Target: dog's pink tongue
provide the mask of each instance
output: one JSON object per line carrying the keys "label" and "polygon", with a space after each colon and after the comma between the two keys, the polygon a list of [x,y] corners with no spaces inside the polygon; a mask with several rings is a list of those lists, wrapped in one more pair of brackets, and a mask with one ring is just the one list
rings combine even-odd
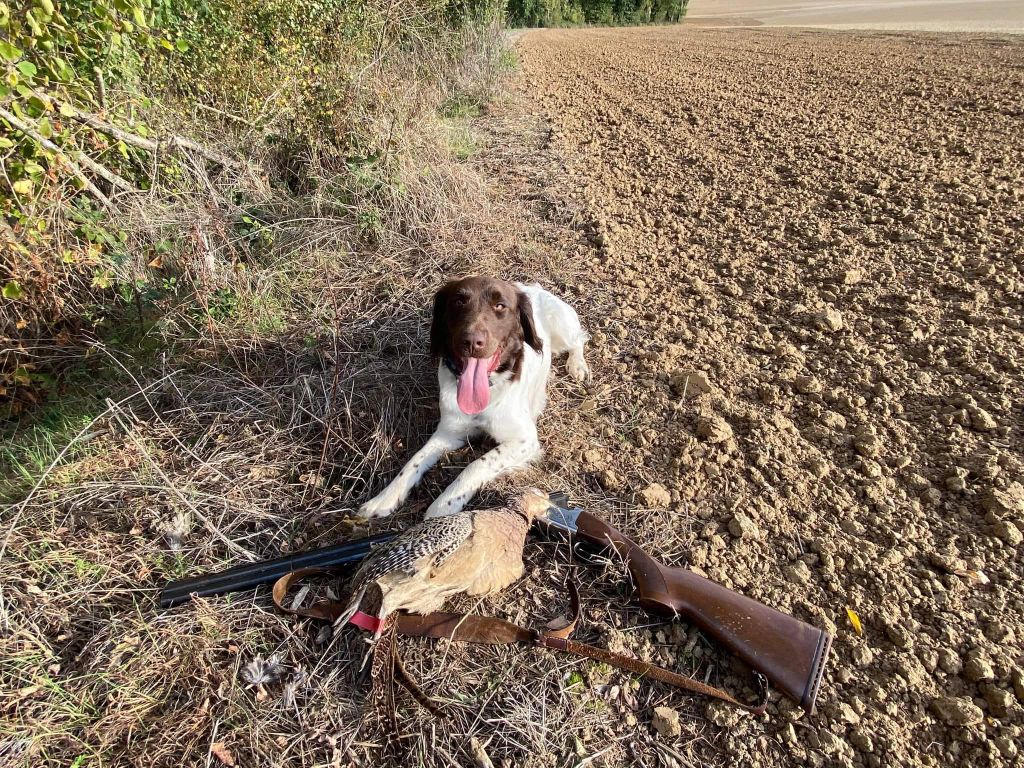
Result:
{"label": "dog's pink tongue", "polygon": [[490,396],[488,375],[489,361],[470,357],[465,360],[463,370],[457,381],[457,401],[460,408],[465,414],[476,414],[482,412],[488,405]]}

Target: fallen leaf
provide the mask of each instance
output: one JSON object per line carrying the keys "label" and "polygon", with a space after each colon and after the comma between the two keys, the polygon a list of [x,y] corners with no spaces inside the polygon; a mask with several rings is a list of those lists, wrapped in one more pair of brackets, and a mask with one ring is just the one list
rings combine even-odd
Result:
{"label": "fallen leaf", "polygon": [[154,259],[149,262],[148,266],[155,269],[158,269],[163,267],[162,255],[157,255]]}
{"label": "fallen leaf", "polygon": [[223,764],[227,766],[232,767],[236,765],[233,755],[223,742],[218,741],[211,744],[210,751]]}
{"label": "fallen leaf", "polygon": [[849,620],[857,635],[862,635],[862,626],[861,621],[857,613],[848,607],[846,610]]}

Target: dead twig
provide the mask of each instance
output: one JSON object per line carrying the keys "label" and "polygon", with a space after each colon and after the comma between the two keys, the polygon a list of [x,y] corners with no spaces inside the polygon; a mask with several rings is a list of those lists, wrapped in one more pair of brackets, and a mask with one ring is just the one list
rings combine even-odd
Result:
{"label": "dead twig", "polygon": [[[114,207],[112,202],[86,175],[79,164],[74,161],[57,145],[40,134],[31,126],[17,117],[6,109],[0,108],[0,118],[4,119],[16,129],[37,143],[45,149],[54,153],[63,161],[84,186],[105,208],[110,209]],[[98,165],[84,155],[79,158],[88,168],[90,164]]]}
{"label": "dead twig", "polygon": [[129,145],[155,154],[159,153],[162,144],[177,148],[190,150],[210,161],[225,167],[235,167],[239,164],[234,160],[189,138],[174,134],[160,141],[146,138],[119,127],[95,115],[75,109],[71,118],[96,130],[106,134]]}
{"label": "dead twig", "polygon": [[236,122],[243,124],[251,128],[256,129],[257,125],[253,122],[242,117],[196,101],[195,107],[214,113]]}

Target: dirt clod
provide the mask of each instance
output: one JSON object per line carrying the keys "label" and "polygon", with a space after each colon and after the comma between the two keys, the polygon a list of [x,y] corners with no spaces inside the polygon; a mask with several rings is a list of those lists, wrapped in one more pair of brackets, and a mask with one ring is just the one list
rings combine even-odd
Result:
{"label": "dirt clod", "polygon": [[980,723],[984,717],[984,711],[969,699],[958,697],[942,697],[934,700],[931,705],[932,711],[946,724],[956,726],[965,726]]}
{"label": "dirt clod", "polygon": [[1014,699],[1013,694],[1009,691],[995,685],[989,684],[981,684],[980,689],[985,700],[988,705],[988,710],[992,716],[999,718],[1005,718],[1009,715]]}
{"label": "dirt clod", "polygon": [[1024,534],[1018,526],[1013,522],[1005,520],[997,520],[992,527],[992,532],[996,537],[1012,547],[1018,547],[1024,540]]}
{"label": "dirt clod", "polygon": [[991,662],[983,650],[975,649],[969,653],[963,668],[963,674],[966,679],[972,682],[988,681],[995,678],[995,672]]}
{"label": "dirt clod", "polygon": [[759,539],[761,534],[760,530],[755,522],[750,517],[738,511],[729,523],[729,531],[735,537],[741,539]]}
{"label": "dirt clod", "polygon": [[814,315],[814,324],[820,330],[828,332],[836,332],[842,330],[844,326],[842,313],[834,307],[828,307]]}
{"label": "dirt clod", "polygon": [[671,377],[670,381],[673,391],[680,397],[691,398],[712,392],[716,389],[705,372],[688,369],[675,372]]}
{"label": "dirt clod", "polygon": [[679,715],[677,711],[669,707],[663,706],[654,708],[652,719],[652,725],[658,735],[665,739],[673,739],[681,735],[682,731]]}
{"label": "dirt clod", "polygon": [[971,425],[975,429],[981,431],[990,431],[998,428],[998,423],[992,415],[987,411],[978,407],[973,407],[968,409]]}
{"label": "dirt clod", "polygon": [[624,483],[623,479],[613,470],[609,469],[599,471],[597,478],[602,487],[610,491],[618,491],[623,487]]}
{"label": "dirt clod", "polygon": [[792,565],[784,568],[784,572],[788,580],[795,584],[799,585],[808,583],[811,578],[811,572],[807,564],[802,561],[798,561]]}
{"label": "dirt clod", "polygon": [[1019,482],[1014,481],[1004,489],[994,488],[988,491],[981,500],[981,506],[988,512],[998,517],[1006,517],[1012,519],[1024,521],[1024,486]]}
{"label": "dirt clod", "polygon": [[723,417],[716,415],[705,415],[698,417],[696,424],[696,433],[698,437],[702,438],[710,443],[719,443],[731,439],[733,435],[732,427]]}
{"label": "dirt clod", "polygon": [[647,508],[658,509],[666,509],[671,502],[671,496],[668,490],[660,484],[656,483],[652,483],[639,492],[639,496]]}

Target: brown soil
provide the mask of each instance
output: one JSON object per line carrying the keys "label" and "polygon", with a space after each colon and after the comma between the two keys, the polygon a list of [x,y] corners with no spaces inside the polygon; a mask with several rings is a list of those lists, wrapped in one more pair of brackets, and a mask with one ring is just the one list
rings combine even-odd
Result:
{"label": "brown soil", "polygon": [[[836,633],[834,656],[815,717],[801,717],[783,701],[764,722],[709,707],[709,720],[685,718],[673,748],[695,764],[726,759],[737,765],[1016,765],[1022,736],[1024,605],[1021,589],[1024,507],[1022,426],[1024,170],[1024,44],[1008,39],[800,31],[665,29],[531,32],[520,40],[526,94],[552,123],[554,146],[573,162],[565,182],[594,220],[592,275],[577,285],[577,304],[589,307],[598,372],[588,429],[595,442],[582,458],[597,490],[638,505],[629,518],[651,547],[678,553],[713,578]],[[641,493],[654,481],[669,489],[669,511],[655,509],[658,493]],[[864,635],[856,635],[845,609],[859,613]],[[624,719],[618,732],[627,741],[635,731]]]}

